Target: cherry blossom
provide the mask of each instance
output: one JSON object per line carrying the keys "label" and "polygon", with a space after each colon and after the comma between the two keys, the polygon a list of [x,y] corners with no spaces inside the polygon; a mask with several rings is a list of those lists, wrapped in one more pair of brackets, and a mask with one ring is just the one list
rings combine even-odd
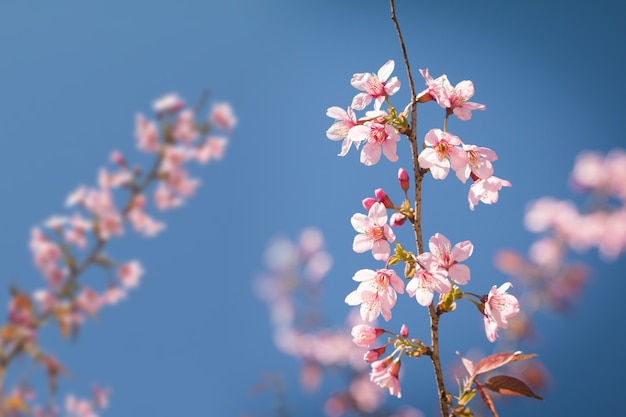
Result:
{"label": "cherry blossom", "polygon": [[237,123],[237,119],[230,104],[225,102],[221,102],[219,103],[215,103],[213,104],[210,112],[209,119],[217,128],[222,129],[230,133]]}
{"label": "cherry blossom", "polygon": [[336,106],[328,108],[326,115],[335,119],[335,121],[327,131],[326,134],[329,139],[337,141],[343,139],[341,151],[337,156],[345,156],[354,142],[357,148],[358,148],[360,141],[355,142],[347,137],[349,130],[357,125],[356,117],[352,108],[348,107],[346,111]]}
{"label": "cherry blossom", "polygon": [[484,313],[484,320],[485,330],[487,337],[490,342],[494,342],[498,337],[497,328],[507,328],[509,318],[516,316],[520,310],[519,303],[516,297],[505,292],[511,287],[511,283],[507,282],[498,287],[494,285],[487,295],[483,297]]}
{"label": "cherry blossom", "polygon": [[395,64],[393,60],[389,60],[378,70],[377,74],[369,73],[358,73],[354,74],[351,80],[351,85],[357,89],[365,92],[359,93],[353,98],[351,107],[356,110],[363,110],[374,99],[374,109],[379,110],[386,98],[396,93],[400,87],[400,82],[395,76],[390,79],[389,78],[394,68]]}
{"label": "cherry blossom", "polygon": [[435,290],[441,294],[448,293],[451,289],[451,285],[446,276],[445,270],[440,267],[436,259],[432,256],[428,256],[428,252],[418,256],[418,261],[420,265],[416,270],[414,277],[409,282],[406,287],[406,291],[409,296],[415,297],[417,302],[423,306],[429,306],[432,302]]}
{"label": "cherry blossom", "polygon": [[490,177],[493,175],[494,169],[491,162],[496,161],[498,158],[496,153],[491,149],[474,145],[469,145],[463,144],[462,148],[467,154],[468,158],[467,165],[462,169],[455,170],[458,179],[465,183],[470,176],[485,179]]}
{"label": "cherry blossom", "polygon": [[175,93],[170,93],[165,95],[159,99],[153,101],[153,109],[158,116],[163,115],[167,113],[174,113],[182,109],[185,105],[185,101]]}
{"label": "cherry blossom", "polygon": [[474,95],[474,87],[472,82],[467,80],[460,82],[453,88],[445,74],[435,79],[430,76],[427,70],[419,70],[426,82],[427,90],[417,95],[418,101],[422,102],[427,101],[426,95],[430,95],[439,105],[455,115],[459,120],[466,121],[471,119],[473,110],[485,110],[486,106],[482,104],[467,101]]}
{"label": "cherry blossom", "polygon": [[382,153],[390,162],[395,162],[399,159],[396,153],[397,147],[397,143],[400,139],[399,135],[394,127],[388,124],[381,118],[376,119],[364,122],[362,125],[358,125],[350,129],[347,136],[348,141],[359,143],[366,141],[361,151],[360,162],[368,166],[374,165],[378,163]]}
{"label": "cherry blossom", "polygon": [[385,331],[380,328],[376,328],[365,324],[361,324],[353,327],[351,334],[353,337],[353,341],[357,346],[362,347],[369,347],[376,342],[377,338]]}
{"label": "cherry blossom", "polygon": [[391,310],[395,305],[397,298],[397,293],[404,293],[404,283],[393,270],[385,269],[380,269],[376,271],[365,269],[361,269],[354,275],[353,280],[360,282],[358,288],[352,292],[345,298],[345,302],[349,305],[355,306],[360,305],[360,313],[363,320],[369,322],[373,322],[380,314],[387,322],[392,318]]}
{"label": "cherry blossom", "polygon": [[387,360],[383,360],[372,363],[372,370],[370,376],[370,380],[383,388],[388,388],[391,395],[401,398],[401,389],[399,379],[398,379],[401,363],[399,357],[389,364]]}
{"label": "cherry blossom", "polygon": [[353,246],[353,250],[358,253],[362,253],[371,250],[375,260],[386,261],[390,254],[390,246],[388,242],[395,242],[395,234],[389,225],[386,224],[388,218],[385,206],[380,201],[372,205],[367,215],[360,213],[354,214],[351,219],[351,223],[354,229],[361,234],[354,237]]}
{"label": "cherry blossom", "polygon": [[484,179],[480,178],[471,185],[468,195],[468,200],[471,211],[473,210],[479,201],[485,204],[495,204],[498,200],[498,193],[504,186],[511,187],[511,183],[509,181],[501,179],[495,176]]}
{"label": "cherry blossom", "polygon": [[458,137],[451,134],[440,129],[432,129],[425,135],[425,142],[428,147],[419,153],[418,160],[420,167],[430,170],[434,179],[446,179],[451,165],[455,171],[463,170],[468,164],[469,158],[466,152],[460,147],[461,141]]}
{"label": "cherry blossom", "polygon": [[456,244],[451,249],[451,243],[444,235],[437,233],[429,239],[429,248],[439,267],[447,271],[450,278],[459,285],[465,285],[470,279],[470,273],[469,266],[457,263],[464,261],[470,257],[473,251],[473,244],[468,240]]}

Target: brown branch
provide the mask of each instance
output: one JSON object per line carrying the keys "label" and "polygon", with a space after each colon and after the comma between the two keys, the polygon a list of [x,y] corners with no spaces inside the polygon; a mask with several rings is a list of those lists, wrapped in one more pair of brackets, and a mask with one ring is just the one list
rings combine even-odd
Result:
{"label": "brown branch", "polygon": [[[421,200],[422,182],[427,171],[420,169],[418,161],[419,149],[417,141],[417,105],[415,89],[406,48],[397,18],[394,0],[390,0],[391,18],[394,24],[400,44],[408,77],[411,97],[411,123],[407,133],[411,148],[413,162],[415,186],[415,213],[413,221],[413,227],[415,234],[416,242],[419,254],[424,253],[424,247],[421,222]],[[445,387],[439,351],[439,315],[432,303],[429,307],[429,312],[431,327],[431,340],[432,344],[430,356],[433,364],[436,382],[438,388],[440,407],[442,416],[446,417],[452,407],[448,392]]]}

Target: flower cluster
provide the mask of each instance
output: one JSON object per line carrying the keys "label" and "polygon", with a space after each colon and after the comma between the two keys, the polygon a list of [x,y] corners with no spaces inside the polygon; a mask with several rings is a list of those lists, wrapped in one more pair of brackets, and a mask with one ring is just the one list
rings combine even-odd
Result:
{"label": "flower cluster", "polygon": [[[383,189],[376,189],[373,197],[363,199],[362,204],[368,214],[355,213],[350,222],[357,233],[353,242],[353,250],[358,253],[371,252],[374,259],[385,264],[378,269],[359,269],[352,278],[359,283],[357,288],[346,296],[345,301],[349,306],[359,306],[361,319],[369,324],[358,324],[352,328],[353,344],[369,348],[383,332],[392,335],[387,344],[368,350],[363,359],[371,365],[370,380],[380,386],[388,389],[391,395],[401,397],[399,377],[402,355],[415,358],[425,355],[432,356],[437,347],[430,347],[420,340],[408,338],[408,328],[403,325],[399,335],[370,325],[380,317],[389,322],[399,295],[405,292],[422,306],[427,307],[432,320],[437,320],[440,315],[454,311],[458,300],[465,299],[474,304],[483,317],[485,332],[489,341],[494,342],[498,336],[498,329],[508,328],[508,320],[520,313],[517,297],[507,293],[511,283],[495,286],[484,296],[460,290],[462,286],[467,285],[471,277],[470,268],[463,263],[473,254],[473,244],[468,240],[453,245],[443,234],[437,233],[428,240],[429,251],[423,250],[421,244],[421,221],[419,211],[412,206],[408,191],[410,187],[409,174],[400,167],[397,179],[405,198],[398,207]],[[444,179],[452,168],[463,183],[472,178],[468,199],[472,211],[479,201],[490,205],[498,200],[498,191],[511,183],[494,176],[493,162],[498,159],[496,153],[490,149],[464,143],[446,130],[448,118],[451,114],[464,121],[471,119],[472,111],[485,109],[484,105],[468,101],[474,94],[472,81],[463,81],[453,88],[445,75],[432,79],[427,70],[421,71],[428,88],[416,96],[401,113],[390,104],[390,97],[398,91],[400,83],[395,77],[390,79],[394,61],[387,61],[377,73],[360,73],[353,76],[352,85],[363,92],[357,94],[348,108],[330,107],[326,114],[336,120],[326,133],[331,140],[343,140],[340,156],[346,155],[353,144],[357,149],[364,143],[361,153],[361,162],[370,166],[376,164],[383,153],[391,162],[397,162],[396,145],[402,135],[406,135],[411,144],[414,161],[420,165],[415,177],[420,183],[428,171],[436,179]],[[410,111],[418,104],[435,101],[446,110],[443,129],[431,129],[426,133],[422,150],[418,152],[415,127],[409,124]],[[408,220],[418,235],[416,253],[406,250],[398,241],[393,228],[403,226]],[[374,107],[358,120],[354,110],[362,110],[373,101]],[[404,281],[392,267],[404,263]],[[383,357],[388,346],[394,346],[393,353]],[[440,295],[435,308],[433,301],[436,292]],[[416,191],[415,200],[421,199],[420,193]],[[389,106],[387,110],[382,109],[383,102]],[[393,211],[390,217],[387,210]]]}
{"label": "flower cluster", "polygon": [[468,200],[471,211],[480,202],[491,204],[498,202],[498,192],[504,186],[511,186],[510,182],[499,178],[493,175],[494,171],[492,163],[498,159],[497,154],[489,148],[463,143],[460,138],[446,131],[448,115],[454,114],[459,120],[466,121],[471,119],[473,110],[486,110],[485,105],[467,101],[474,95],[474,87],[471,81],[463,81],[452,87],[445,74],[435,79],[431,77],[427,69],[420,71],[426,82],[427,88],[417,96],[417,101],[421,103],[434,100],[446,110],[444,129],[430,129],[425,136],[425,142],[427,146],[419,155],[418,160],[421,168],[429,169],[434,178],[441,180],[446,178],[451,167],[455,172],[457,177],[464,184],[470,176],[473,181],[468,196]]}
{"label": "flower cluster", "polygon": [[[164,229],[164,223],[153,218],[149,213],[150,206],[163,210],[179,207],[195,193],[200,181],[190,176],[187,166],[190,162],[206,163],[222,157],[227,143],[226,136],[214,136],[213,130],[231,133],[237,121],[227,103],[215,104],[206,120],[196,121],[196,114],[177,94],[169,94],[153,103],[156,121],[152,121],[140,114],[136,117],[136,137],[138,150],[154,155],[154,162],[149,170],[130,165],[122,152],[114,151],[110,156],[111,168],[100,168],[95,187],[80,186],[66,198],[66,206],[74,211],[68,215],[54,216],[32,229],[29,245],[35,265],[45,279],[45,287],[28,294],[14,287],[9,305],[8,322],[0,329],[0,347],[3,360],[0,366],[2,375],[14,358],[23,355],[29,356],[46,370],[53,390],[58,375],[67,373],[59,362],[41,349],[37,342],[37,330],[49,320],[56,321],[63,336],[76,335],[81,325],[90,317],[95,317],[103,307],[117,304],[132,289],[138,286],[145,270],[139,260],[117,261],[103,251],[110,241],[123,235],[129,228],[146,237],[154,237]],[[89,402],[68,397],[67,414],[79,417],[96,416]],[[100,267],[106,272],[104,282],[99,286],[80,282],[80,278],[90,266]],[[54,416],[56,410],[39,411],[41,416]],[[105,404],[108,396],[99,391],[100,404]],[[0,398],[3,391],[0,384]]]}
{"label": "flower cluster", "polygon": [[527,289],[526,297],[529,301],[525,307],[525,314],[517,318],[514,327],[517,331],[508,336],[519,340],[535,332],[530,319],[536,310],[546,308],[562,313],[570,309],[579,295],[590,274],[590,267],[579,260],[570,259],[570,250],[578,252],[596,248],[605,261],[613,261],[626,252],[626,150],[614,149],[605,155],[589,151],[581,152],[576,159],[569,181],[574,191],[582,194],[587,198],[583,204],[578,204],[573,200],[559,200],[552,197],[544,197],[528,204],[524,223],[528,230],[538,235],[525,256],[513,250],[501,250],[494,260],[498,269],[522,282]]}
{"label": "flower cluster", "polygon": [[[370,381],[367,371],[367,363],[362,360],[362,350],[357,347],[368,347],[381,334],[352,314],[347,319],[347,328],[353,328],[351,338],[344,328],[330,328],[319,301],[324,280],[332,265],[332,259],[324,248],[324,238],[317,228],[306,228],[296,242],[283,238],[277,238],[268,246],[265,258],[269,271],[255,281],[257,295],[267,303],[272,320],[275,344],[281,351],[302,361],[300,376],[301,383],[306,390],[311,391],[320,387],[325,372],[343,372],[348,381],[346,389],[333,393],[324,404],[324,413],[329,417],[338,417],[353,412],[365,416],[381,415],[384,397],[380,389]],[[360,280],[363,286],[370,285],[375,292],[376,272],[363,270],[354,278]],[[389,278],[396,284],[403,284],[399,277],[392,278],[381,272],[379,282]],[[380,302],[387,306],[389,301],[386,297],[394,297],[390,291],[380,297],[386,298]],[[386,413],[398,417],[404,414]],[[382,367],[380,378],[385,379]],[[422,415],[412,409],[415,416]]]}
{"label": "flower cluster", "polygon": [[[360,161],[364,164],[370,166],[378,163],[382,153],[389,160],[393,162],[399,160],[396,152],[397,143],[400,139],[397,128],[393,125],[394,116],[381,109],[382,104],[400,89],[400,83],[396,77],[389,79],[395,65],[394,61],[390,60],[385,63],[376,74],[370,73],[358,73],[353,75],[351,85],[357,89],[363,91],[354,97],[351,105],[345,110],[336,106],[330,107],[327,111],[326,115],[336,120],[326,133],[328,138],[335,141],[343,140],[340,156],[346,155],[353,144],[358,149],[363,142],[365,143],[361,152]],[[362,110],[369,105],[374,100],[374,110],[366,112],[365,116],[357,120],[354,110]]]}

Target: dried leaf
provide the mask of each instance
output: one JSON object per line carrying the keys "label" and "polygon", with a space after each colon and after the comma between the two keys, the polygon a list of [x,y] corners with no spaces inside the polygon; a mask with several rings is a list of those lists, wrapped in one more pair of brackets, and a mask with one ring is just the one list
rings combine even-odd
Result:
{"label": "dried leaf", "polygon": [[512,353],[497,353],[489,356],[483,359],[475,366],[474,371],[472,378],[480,374],[485,373],[498,368],[509,363],[534,357],[537,354],[530,354],[522,355],[520,351]]}
{"label": "dried leaf", "polygon": [[483,401],[492,413],[494,417],[498,417],[498,415],[495,409],[494,403],[489,394],[485,389],[485,387],[476,380],[475,385]]}
{"label": "dried leaf", "polygon": [[535,393],[522,381],[514,377],[503,375],[497,375],[486,381],[486,388],[504,395],[523,396],[530,397],[542,400],[544,399]]}

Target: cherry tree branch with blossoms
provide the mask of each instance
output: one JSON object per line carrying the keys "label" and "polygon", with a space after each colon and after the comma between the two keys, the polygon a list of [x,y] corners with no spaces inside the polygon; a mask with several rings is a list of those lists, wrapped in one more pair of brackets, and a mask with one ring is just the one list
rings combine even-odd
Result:
{"label": "cherry tree branch with blossoms", "polygon": [[[165,225],[148,214],[150,202],[160,211],[181,207],[196,191],[201,181],[190,176],[186,164],[194,161],[203,164],[222,158],[236,120],[229,103],[215,103],[205,120],[196,121],[196,117],[204,101],[204,97],[195,108],[186,108],[185,102],[176,94],[169,94],[152,103],[157,121],[150,121],[141,114],[136,115],[136,131],[137,147],[140,151],[154,155],[154,161],[147,173],[139,166],[131,166],[120,152],[114,151],[110,158],[114,171],[101,167],[98,176],[98,187],[81,186],[68,196],[65,206],[77,209],[70,216],[53,216],[43,223],[47,231],[36,225],[31,232],[30,246],[34,262],[46,281],[46,287],[30,293],[12,287],[7,323],[0,328],[0,416],[18,416],[55,417],[59,415],[59,408],[53,404],[42,407],[33,403],[34,393],[23,381],[11,390],[5,389],[6,375],[18,358],[28,358],[45,369],[52,394],[56,391],[58,375],[70,375],[61,362],[43,348],[38,331],[48,322],[56,322],[63,337],[76,336],[87,318],[94,318],[103,307],[115,305],[128,296],[128,291],[138,286],[144,271],[139,260],[118,262],[104,251],[111,239],[122,236],[128,226],[143,236],[154,237],[164,229]],[[93,401],[76,399],[72,394],[67,397],[65,407],[67,415],[77,417],[95,417],[97,411],[107,407],[110,389],[95,387]],[[92,266],[103,268],[108,276],[107,282],[98,289],[80,280]],[[124,204],[115,204],[116,195],[125,192]],[[150,199],[148,193],[153,185],[157,186]],[[213,134],[213,130],[222,131],[220,135]]]}
{"label": "cherry tree branch with blossoms", "polygon": [[[469,209],[474,210],[478,203],[495,204],[501,187],[511,187],[510,182],[494,176],[493,162],[498,158],[493,150],[466,143],[448,131],[448,120],[451,115],[462,121],[471,120],[473,110],[486,110],[485,105],[469,101],[475,92],[472,81],[462,81],[453,87],[445,75],[433,78],[426,69],[420,71],[427,88],[416,95],[406,48],[397,18],[394,0],[390,0],[392,18],[400,43],[409,80],[412,101],[399,113],[389,100],[399,89],[401,84],[397,77],[391,77],[395,64],[390,59],[375,73],[355,73],[350,84],[359,90],[346,110],[336,106],[329,108],[326,115],[336,120],[326,133],[330,140],[342,140],[340,156],[345,156],[353,146],[360,151],[360,162],[368,166],[376,165],[383,155],[391,162],[398,161],[397,144],[404,134],[410,143],[414,177],[413,203],[409,195],[409,174],[401,167],[398,173],[398,181],[404,195],[403,203],[396,206],[384,190],[377,189],[374,196],[362,200],[367,214],[357,213],[352,216],[351,223],[357,233],[353,243],[353,250],[358,253],[371,252],[374,260],[386,263],[378,270],[361,269],[352,277],[360,285],[344,299],[348,305],[360,306],[361,319],[371,323],[381,315],[386,321],[390,320],[399,294],[405,293],[405,283],[392,267],[403,263],[407,294],[429,310],[431,343],[409,337],[409,329],[403,325],[398,335],[383,328],[361,325],[353,329],[355,344],[370,348],[383,333],[394,334],[384,348],[373,348],[365,354],[365,361],[371,363],[370,379],[399,398],[402,394],[399,379],[402,357],[428,356],[433,364],[442,416],[473,416],[467,405],[477,392],[493,413],[497,415],[488,391],[539,398],[522,380],[499,374],[481,384],[477,376],[512,362],[535,356],[518,353],[501,353],[484,358],[478,365],[480,372],[467,360],[463,360],[469,375],[464,383],[459,385],[459,394],[455,398],[445,386],[440,356],[439,330],[441,315],[454,312],[458,300],[466,300],[473,304],[483,317],[486,336],[493,343],[498,337],[498,329],[507,329],[508,320],[519,313],[519,302],[515,296],[507,292],[511,284],[494,285],[484,296],[460,289],[470,281],[470,268],[462,263],[472,255],[474,245],[468,240],[453,245],[443,234],[437,233],[428,240],[429,251],[425,251],[422,233],[421,203],[422,181],[429,172],[435,180],[445,180],[451,168],[462,183],[472,180],[468,194]],[[444,109],[443,129],[432,128],[426,134],[420,150],[417,139],[417,106],[432,101]],[[407,220],[413,225],[416,253],[397,242],[393,228],[402,226]],[[355,112],[365,110],[371,103],[374,107],[357,120]],[[395,347],[391,354],[383,357],[386,347],[391,345]],[[439,293],[439,302],[434,304],[434,293]],[[389,220],[387,210],[395,211]],[[384,102],[388,110],[381,109]],[[484,361],[490,366],[481,367]]]}

